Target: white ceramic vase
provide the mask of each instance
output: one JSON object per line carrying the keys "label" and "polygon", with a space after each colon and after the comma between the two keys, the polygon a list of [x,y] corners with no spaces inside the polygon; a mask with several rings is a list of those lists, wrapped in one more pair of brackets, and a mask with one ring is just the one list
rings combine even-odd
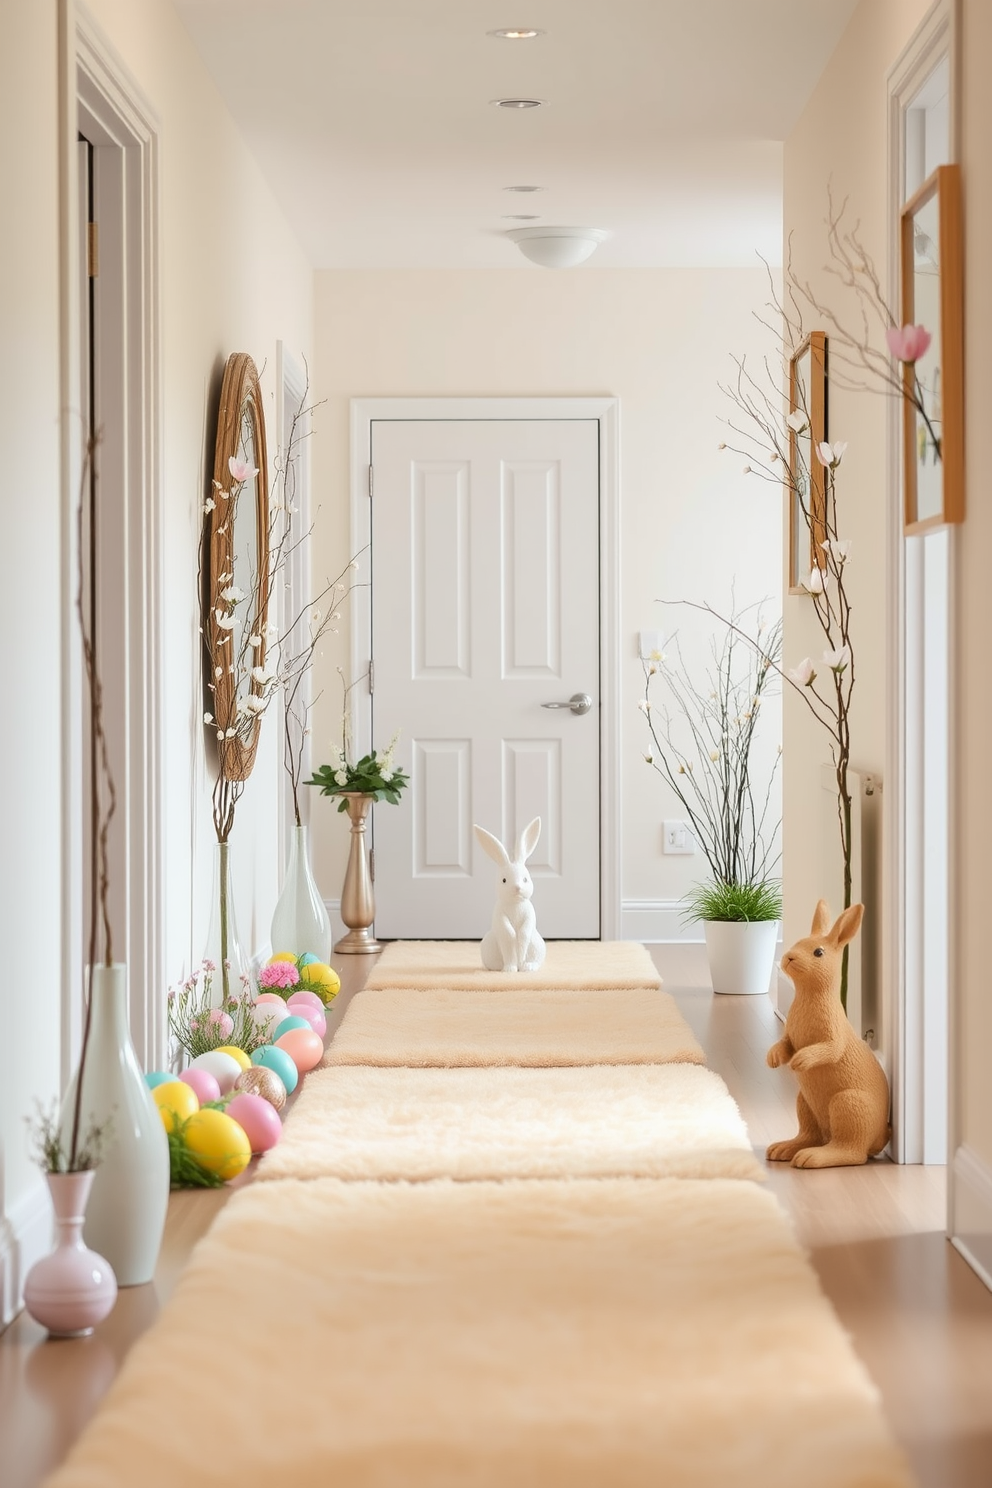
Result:
{"label": "white ceramic vase", "polygon": [[[91,969],[92,1018],[82,1086],[80,1128],[84,1133],[92,1122],[111,1122],[104,1154],[95,1174],[86,1214],[84,1241],[110,1261],[120,1286],[139,1285],[152,1280],[164,1227],[170,1187],[170,1164],[168,1142],[162,1120],[141,1071],[128,1030],[126,966],[120,963]],[[65,1096],[61,1116],[62,1143],[68,1147],[73,1123],[78,1071]]]}
{"label": "white ceramic vase", "polygon": [[273,917],[271,931],[272,953],[290,952],[297,956],[306,953],[316,955],[320,961],[327,963],[331,949],[331,927],[328,914],[314,879],[310,863],[307,826],[294,825],[291,849],[282,890]]}
{"label": "white ceramic vase", "polygon": [[32,1318],[46,1328],[53,1337],[70,1338],[86,1336],[110,1313],[117,1296],[117,1285],[113,1270],[103,1256],[88,1248],[81,1237],[87,1203],[95,1176],[95,1169],[75,1172],[46,1174],[55,1217],[56,1248],[29,1269],[24,1286],[25,1307]]}
{"label": "white ceramic vase", "polygon": [[704,929],[708,960],[713,991],[720,994],[755,995],[768,993],[778,933],[778,921],[741,922],[704,921]]}

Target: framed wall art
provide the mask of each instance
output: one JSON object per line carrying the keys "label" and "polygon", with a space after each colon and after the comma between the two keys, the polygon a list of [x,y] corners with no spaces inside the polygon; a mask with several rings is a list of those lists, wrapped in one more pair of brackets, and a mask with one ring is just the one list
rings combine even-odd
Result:
{"label": "framed wall art", "polygon": [[827,337],[823,331],[812,331],[790,359],[789,390],[789,464],[792,476],[789,486],[789,592],[795,594],[808,593],[806,586],[813,566],[823,566],[819,544],[824,540],[825,472],[815,453],[816,446],[827,439]]}
{"label": "framed wall art", "polygon": [[902,362],[905,529],[909,534],[964,520],[963,272],[960,173],[957,165],[939,166],[905,205],[901,214],[902,345],[895,352]]}

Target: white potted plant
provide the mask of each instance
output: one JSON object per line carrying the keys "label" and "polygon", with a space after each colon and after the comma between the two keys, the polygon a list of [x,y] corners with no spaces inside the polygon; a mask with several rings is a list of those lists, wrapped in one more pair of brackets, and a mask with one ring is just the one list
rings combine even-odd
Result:
{"label": "white potted plant", "polygon": [[[686,897],[687,919],[703,922],[713,990],[722,993],[764,994],[769,988],[781,909],[781,887],[774,873],[781,855],[777,845],[780,815],[774,808],[775,782],[781,750],[778,746],[759,786],[754,779],[754,755],[763,706],[778,680],[781,651],[781,621],[766,626],[759,607],[734,614],[724,627],[722,641],[711,642],[712,663],[697,686],[686,665],[676,639],[671,658],[658,651],[644,662],[645,690],[639,705],[647,720],[653,747],[644,759],[665,779],[681,805],[697,843],[711,870],[711,880],[695,885]],[[663,687],[665,698],[660,703],[651,694]]]}

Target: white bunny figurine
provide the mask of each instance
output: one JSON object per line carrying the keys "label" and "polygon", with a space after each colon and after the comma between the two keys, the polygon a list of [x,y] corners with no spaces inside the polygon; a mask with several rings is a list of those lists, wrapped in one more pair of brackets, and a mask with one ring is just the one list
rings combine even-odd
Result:
{"label": "white bunny figurine", "polygon": [[512,860],[500,841],[478,825],[473,826],[476,836],[483,849],[497,864],[500,870],[491,930],[481,940],[481,955],[486,970],[512,972],[537,970],[544,961],[546,950],[545,942],[537,932],[535,911],[531,901],[533,882],[525,865],[537,844],[541,829],[541,820],[538,816],[530,822],[519,835]]}

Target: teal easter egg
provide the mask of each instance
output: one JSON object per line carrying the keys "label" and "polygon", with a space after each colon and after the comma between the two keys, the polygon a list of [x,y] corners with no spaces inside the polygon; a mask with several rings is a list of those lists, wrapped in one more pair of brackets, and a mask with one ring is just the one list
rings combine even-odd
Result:
{"label": "teal easter egg", "polygon": [[144,1080],[149,1089],[153,1089],[158,1085],[178,1079],[176,1074],[159,1071],[149,1071],[144,1076]]}
{"label": "teal easter egg", "polygon": [[287,1052],[272,1045],[264,1045],[254,1051],[251,1057],[252,1063],[271,1069],[280,1078],[288,1094],[294,1090],[298,1082],[298,1071],[294,1061]]}
{"label": "teal easter egg", "polygon": [[297,1015],[290,1015],[279,1022],[277,1030],[274,1031],[278,1037],[294,1028],[311,1028],[309,1020],[305,1019],[301,1016]]}
{"label": "teal easter egg", "polygon": [[318,956],[312,953],[307,952],[299,956],[297,962],[298,968],[301,969],[320,960]]}

